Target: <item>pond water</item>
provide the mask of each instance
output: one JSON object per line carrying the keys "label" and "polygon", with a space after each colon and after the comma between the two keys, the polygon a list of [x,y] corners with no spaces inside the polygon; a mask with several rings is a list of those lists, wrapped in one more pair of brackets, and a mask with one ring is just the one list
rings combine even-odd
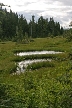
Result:
{"label": "pond water", "polygon": [[[32,60],[26,60],[19,62],[18,62],[16,74],[20,74],[21,72],[25,72],[26,69],[28,65],[33,63],[47,61],[51,61],[51,59],[36,59]],[[47,54],[58,54],[63,52],[48,51],[31,51],[29,52],[22,52],[15,54],[18,56],[23,56],[30,55],[34,55]]]}
{"label": "pond water", "polygon": [[23,52],[17,53],[18,56],[22,56],[31,55],[36,55],[39,54],[37,55],[42,54],[58,54],[63,52],[61,52],[49,51],[33,51],[29,52]]}
{"label": "pond water", "polygon": [[35,59],[33,60],[27,60],[19,62],[18,63],[17,72],[15,73],[19,73],[18,74],[22,72],[26,72],[25,71],[28,65],[32,64],[33,63],[46,61],[51,61],[51,59]]}

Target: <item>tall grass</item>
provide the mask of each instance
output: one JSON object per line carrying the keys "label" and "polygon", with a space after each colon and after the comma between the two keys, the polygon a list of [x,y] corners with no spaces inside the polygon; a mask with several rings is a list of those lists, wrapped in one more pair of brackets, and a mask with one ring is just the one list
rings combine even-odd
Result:
{"label": "tall grass", "polygon": [[68,60],[66,59],[70,56],[69,55],[68,53],[63,53],[65,52],[58,54],[42,54],[38,55],[37,53],[37,55],[33,55],[21,56],[15,56],[13,59],[13,61],[17,62],[30,59],[30,60],[35,59],[47,59],[60,60],[58,61]]}
{"label": "tall grass", "polygon": [[29,69],[33,70],[45,67],[54,67],[54,63],[52,62],[46,61],[42,61],[44,62],[37,62],[29,65],[28,64],[27,69],[31,70]]}

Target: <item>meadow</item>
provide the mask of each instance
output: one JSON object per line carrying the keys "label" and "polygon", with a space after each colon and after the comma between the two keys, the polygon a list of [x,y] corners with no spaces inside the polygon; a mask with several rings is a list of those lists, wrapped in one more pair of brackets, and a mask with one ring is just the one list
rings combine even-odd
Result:
{"label": "meadow", "polygon": [[[26,44],[23,44],[15,42],[8,41],[0,42],[0,108],[72,108],[72,42],[69,42],[65,39],[67,38],[60,37],[57,37],[53,38],[39,38],[33,39],[33,41]],[[22,73],[18,75],[17,74],[13,75],[14,74],[11,74],[16,72],[17,65],[16,63],[23,60],[32,59],[36,59],[39,58],[37,59],[47,58],[45,59],[49,58],[53,60],[50,62],[33,63],[34,64],[29,65],[26,71],[27,72]],[[41,50],[54,51],[59,51],[64,53],[56,54],[49,54],[41,55],[23,56],[22,57],[16,56],[17,51],[18,52],[29,51],[43,51]]]}

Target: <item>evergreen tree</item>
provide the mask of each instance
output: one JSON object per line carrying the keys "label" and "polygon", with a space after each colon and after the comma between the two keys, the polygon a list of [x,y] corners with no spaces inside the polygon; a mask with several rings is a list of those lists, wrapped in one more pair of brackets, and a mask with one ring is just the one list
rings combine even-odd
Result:
{"label": "evergreen tree", "polygon": [[62,35],[64,31],[63,28],[64,27],[61,27],[60,32],[61,36]]}
{"label": "evergreen tree", "polygon": [[2,6],[5,4],[0,3],[0,39],[5,40],[5,39],[7,40],[11,40],[15,38],[16,41],[16,37],[19,41],[19,38],[21,42],[23,38],[24,40],[25,35],[27,34],[28,37],[32,36],[32,38],[42,37],[46,37],[51,36],[49,37],[53,36],[51,37],[57,36],[61,34],[62,36],[63,32],[63,30],[62,26],[60,30],[60,26],[59,22],[55,22],[53,18],[50,18],[49,22],[47,17],[46,19],[44,18],[42,17],[44,16],[40,16],[40,19],[39,17],[38,21],[35,22],[34,15],[32,16],[32,20],[30,20],[29,24],[24,16],[23,18],[23,15],[19,15],[19,17],[17,13],[12,12],[12,10],[9,11],[11,12],[7,12],[7,11],[6,9],[2,9]]}

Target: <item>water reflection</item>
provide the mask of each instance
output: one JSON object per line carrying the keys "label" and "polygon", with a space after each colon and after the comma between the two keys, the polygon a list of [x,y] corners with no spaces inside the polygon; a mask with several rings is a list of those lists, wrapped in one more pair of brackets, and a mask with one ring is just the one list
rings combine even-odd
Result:
{"label": "water reflection", "polygon": [[34,51],[30,52],[23,52],[17,53],[18,56],[22,56],[31,55],[36,55],[39,54],[37,55],[42,54],[58,54],[63,52],[61,52],[49,51]]}
{"label": "water reflection", "polygon": [[[18,63],[17,72],[14,74],[20,74],[21,72],[25,72],[28,65],[33,63],[47,61],[51,61],[51,59],[36,59],[32,60],[27,60],[19,62]],[[48,51],[31,51],[29,52],[22,52],[15,54],[18,56],[22,56],[31,55],[35,55],[48,54],[58,54],[63,52]]]}
{"label": "water reflection", "polygon": [[51,59],[36,59],[32,60],[28,60],[22,61],[18,63],[17,72],[16,73],[26,72],[25,71],[28,65],[33,63],[46,61],[51,61]]}

